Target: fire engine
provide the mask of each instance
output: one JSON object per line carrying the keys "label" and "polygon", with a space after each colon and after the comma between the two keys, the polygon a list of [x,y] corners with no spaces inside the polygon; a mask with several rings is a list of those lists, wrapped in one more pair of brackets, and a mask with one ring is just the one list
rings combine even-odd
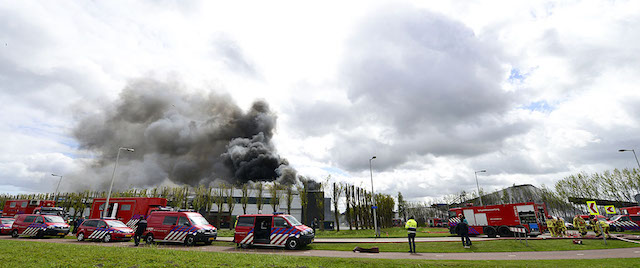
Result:
{"label": "fire engine", "polygon": [[460,218],[463,214],[468,222],[470,235],[476,235],[485,234],[490,237],[495,237],[498,235],[505,237],[514,235],[508,227],[514,227],[525,228],[528,236],[534,237],[544,232],[547,228],[545,219],[548,216],[545,204],[538,204],[533,202],[523,203],[482,206],[472,206],[455,208],[449,209],[449,226],[451,234],[455,234],[455,226],[460,222]]}
{"label": "fire engine", "polygon": [[[135,230],[135,224],[139,221],[141,216],[147,218],[152,211],[159,210],[167,205],[167,200],[163,198],[135,197],[123,197],[121,198],[111,198],[109,202],[109,212],[106,218],[119,220],[126,223],[127,226]],[[96,198],[93,202],[89,218],[95,219],[104,218],[104,206],[106,202],[106,198]]]}
{"label": "fire engine", "polygon": [[640,206],[633,206],[631,207],[624,207],[620,208],[621,213],[624,214],[640,214]]}
{"label": "fire engine", "polygon": [[13,217],[19,214],[33,214],[35,209],[39,207],[52,207],[55,205],[55,201],[51,200],[28,200],[7,200],[4,207],[2,217]]}

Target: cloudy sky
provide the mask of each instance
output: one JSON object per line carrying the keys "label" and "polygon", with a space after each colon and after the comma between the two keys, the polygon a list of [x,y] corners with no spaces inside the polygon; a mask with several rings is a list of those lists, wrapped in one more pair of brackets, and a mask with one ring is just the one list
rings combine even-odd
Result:
{"label": "cloudy sky", "polygon": [[[273,140],[277,153],[288,161],[299,173],[322,181],[330,174],[333,179],[370,187],[369,159],[375,155],[372,165],[376,190],[395,195],[399,191],[412,200],[427,200],[452,193],[475,190],[474,170],[488,170],[478,175],[481,187],[488,191],[522,183],[548,186],[570,174],[637,166],[631,153],[617,153],[620,148],[640,148],[640,1],[534,1],[450,1],[389,2],[367,1],[258,1],[254,2],[236,1],[0,1],[0,193],[22,193],[54,190],[58,179],[49,174],[77,174],[60,186],[64,190],[86,178],[77,176],[97,157],[95,152],[82,147],[74,133],[82,118],[117,100],[125,88],[142,79],[175,86],[158,90],[220,94],[246,112],[256,100],[264,100],[278,118]],[[82,173],[104,181],[108,176]],[[121,174],[126,181],[136,174]]]}

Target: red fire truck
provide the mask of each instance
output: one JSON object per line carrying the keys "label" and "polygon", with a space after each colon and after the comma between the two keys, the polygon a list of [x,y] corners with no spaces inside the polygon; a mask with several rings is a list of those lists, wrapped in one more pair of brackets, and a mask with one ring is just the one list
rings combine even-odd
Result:
{"label": "red fire truck", "polygon": [[[107,218],[119,220],[126,223],[127,227],[134,228],[135,224],[140,220],[140,216],[148,217],[152,211],[159,210],[167,205],[167,200],[163,198],[135,197],[123,197],[121,198],[111,198],[109,202],[109,212]],[[104,206],[106,202],[106,198],[95,198],[91,208],[90,218],[95,219],[103,218],[104,212]]]}
{"label": "red fire truck", "polygon": [[464,215],[468,222],[470,235],[474,235],[485,234],[490,237],[495,237],[498,235],[505,237],[514,235],[509,227],[517,227],[526,229],[527,235],[532,236],[536,236],[544,232],[547,228],[545,219],[548,216],[545,204],[539,204],[532,202],[526,203],[508,204],[484,206],[472,206],[455,208],[449,209],[449,226],[451,234],[455,234],[455,227],[460,221],[460,216]]}
{"label": "red fire truck", "polygon": [[620,208],[621,213],[624,214],[640,214],[640,206],[633,206],[631,207],[624,207]]}
{"label": "red fire truck", "polygon": [[2,217],[13,217],[19,214],[33,214],[35,209],[39,207],[52,207],[55,205],[55,201],[51,200],[28,200],[7,200],[3,210]]}

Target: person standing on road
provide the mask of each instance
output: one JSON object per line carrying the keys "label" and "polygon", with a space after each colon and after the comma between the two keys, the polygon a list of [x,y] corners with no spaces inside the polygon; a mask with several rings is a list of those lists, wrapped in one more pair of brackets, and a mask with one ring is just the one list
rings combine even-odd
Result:
{"label": "person standing on road", "polygon": [[84,218],[82,216],[78,218],[77,217],[75,221],[74,222],[74,228],[72,233],[75,234],[77,233],[77,231],[82,223],[84,222]]}
{"label": "person standing on road", "polygon": [[409,253],[416,253],[415,239],[416,235],[417,227],[417,223],[414,219],[414,216],[410,216],[409,220],[406,222],[405,227],[407,229],[408,235],[408,239],[410,248]]}
{"label": "person standing on road", "polygon": [[586,223],[584,219],[578,215],[576,215],[573,220],[574,228],[575,226],[578,230],[581,236],[582,237],[583,237],[587,234]]}
{"label": "person standing on road", "polygon": [[138,246],[140,242],[140,240],[142,236],[146,230],[147,226],[147,222],[143,214],[142,216],[141,214],[140,219],[136,224],[135,226],[136,226],[135,234],[134,236],[135,246]]}
{"label": "person standing on road", "polygon": [[460,222],[456,225],[455,230],[457,234],[461,237],[463,246],[464,248],[468,248],[472,245],[471,241],[469,237],[469,226],[464,216],[465,215],[461,215],[460,220]]}

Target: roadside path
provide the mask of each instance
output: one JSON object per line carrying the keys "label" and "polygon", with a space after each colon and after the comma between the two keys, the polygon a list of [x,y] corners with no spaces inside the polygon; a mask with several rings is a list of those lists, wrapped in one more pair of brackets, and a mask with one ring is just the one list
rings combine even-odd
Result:
{"label": "roadside path", "polygon": [[[414,254],[393,252],[371,253],[356,253],[349,251],[309,250],[290,250],[266,248],[239,249],[234,247],[218,246],[203,246],[187,247],[180,245],[161,244],[153,247],[161,249],[172,250],[199,251],[244,254],[278,254],[292,256],[338,257],[343,258],[362,258],[385,259],[420,259],[443,260],[539,260],[562,259],[591,259],[614,258],[640,258],[640,248],[627,248],[595,250],[561,251],[527,252],[497,252],[475,253],[420,253]],[[125,247],[135,247],[131,242],[117,242],[111,243],[89,242],[80,242],[70,239],[18,239],[21,241],[27,241],[37,243],[54,243],[96,246]],[[8,240],[13,238],[4,236],[0,238],[0,243],[4,240]],[[147,247],[147,245],[141,245],[141,247]]]}

